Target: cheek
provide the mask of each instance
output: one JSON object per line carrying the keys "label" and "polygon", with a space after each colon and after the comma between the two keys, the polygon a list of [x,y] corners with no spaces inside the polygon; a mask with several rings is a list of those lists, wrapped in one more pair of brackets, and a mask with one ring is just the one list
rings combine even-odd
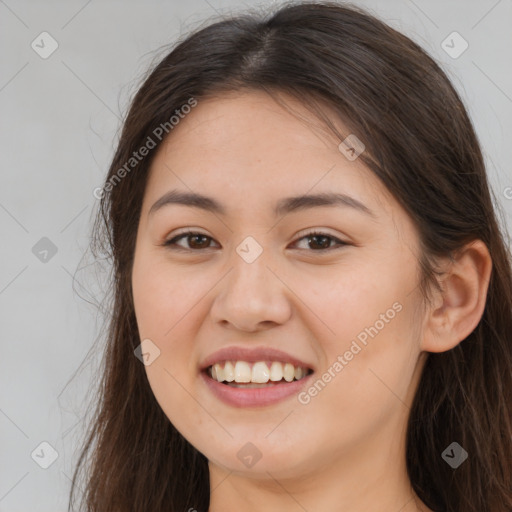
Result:
{"label": "cheek", "polygon": [[[316,428],[327,429],[340,435],[340,445],[349,445],[356,440],[367,439],[387,425],[391,417],[398,418],[408,410],[403,402],[407,403],[417,355],[414,351],[409,318],[409,313],[405,306],[380,330],[369,329],[375,324],[375,315],[367,313],[370,320],[362,324],[368,328],[368,332],[358,326],[345,327],[345,323],[352,325],[350,316],[340,315],[338,329],[340,336],[337,342],[324,346],[327,353],[327,364],[323,371],[306,391],[310,396],[308,404],[302,405],[302,412],[306,418],[311,414],[317,418],[324,417],[332,426]],[[357,337],[352,335],[361,332],[367,334],[366,343],[362,343]],[[300,402],[304,404],[308,397],[303,395]],[[381,312],[378,306],[374,311]]]}
{"label": "cheek", "polygon": [[402,330],[404,326],[400,322],[404,309],[404,301],[409,290],[406,282],[411,282],[404,273],[400,274],[368,265],[360,268],[340,268],[335,270],[323,280],[317,276],[296,277],[301,284],[303,303],[321,319],[315,334],[325,347],[326,352],[341,354],[350,349],[353,340],[358,340],[362,346],[374,339],[387,338],[383,333]]}
{"label": "cheek", "polygon": [[197,271],[193,272],[191,268],[172,265],[162,257],[155,257],[143,252],[135,258],[132,275],[133,297],[138,326],[142,336],[158,338],[164,342],[165,346],[169,346],[175,338],[175,334],[191,323],[189,319],[196,314],[196,309],[202,299],[206,296],[212,284],[206,279],[198,278]]}
{"label": "cheek", "polygon": [[335,334],[320,326],[315,337],[321,342],[326,360],[324,364],[325,380],[330,382],[324,387],[331,390],[322,397],[326,408],[330,402],[342,413],[346,411],[356,411],[360,414],[373,414],[368,408],[372,408],[376,413],[388,405],[401,405],[393,393],[403,398],[407,392],[419,352],[419,341],[415,324],[417,317],[413,301],[417,299],[417,294],[411,292],[416,281],[415,268],[412,261],[404,259],[391,265],[387,262],[372,265],[362,261],[359,269],[355,266],[345,272],[340,272],[339,276],[325,294],[318,291],[311,293],[309,304],[312,310],[321,312],[321,318]]}
{"label": "cheek", "polygon": [[190,279],[178,270],[146,253],[140,252],[135,257],[132,275],[133,300],[140,339],[150,339],[158,348],[159,354],[152,364],[145,367],[149,383],[157,400],[170,420],[175,423],[174,411],[183,411],[190,407],[190,392],[197,374],[197,360],[195,356],[193,341],[197,336],[198,322],[193,320],[201,307],[198,302],[206,293],[209,288],[207,284],[197,279]]}
{"label": "cheek", "polygon": [[[323,322],[318,331],[324,339],[335,340],[337,350],[341,349],[340,344],[355,337],[380,319],[380,315],[391,309],[396,302],[402,304],[417,282],[417,265],[411,253],[396,246],[391,242],[379,242],[383,246],[375,249],[353,248],[347,250],[334,265],[322,266],[311,266],[289,275],[290,283],[298,291],[301,299],[317,316]],[[388,316],[393,316],[395,311],[391,310]]]}

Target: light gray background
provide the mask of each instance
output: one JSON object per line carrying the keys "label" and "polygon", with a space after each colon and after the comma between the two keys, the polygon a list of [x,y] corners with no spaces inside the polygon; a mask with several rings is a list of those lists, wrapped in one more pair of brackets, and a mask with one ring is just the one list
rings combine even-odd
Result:
{"label": "light gray background", "polygon": [[[91,269],[91,258],[86,255],[91,217],[97,205],[92,190],[101,185],[113,153],[122,115],[146,68],[161,54],[156,51],[213,14],[265,3],[215,0],[159,1],[0,1],[0,113],[1,152],[0,225],[1,244],[0,279],[1,372],[0,419],[1,443],[0,480],[0,512],[51,512],[66,510],[77,444],[82,432],[86,395],[95,367],[88,365],[71,380],[99,333],[103,317],[94,304],[101,301],[103,291]],[[510,56],[512,45],[512,0],[357,1],[353,3],[366,7],[423,46],[446,70],[466,103],[483,146],[491,182],[509,229],[512,223],[512,120],[512,72]],[[440,44],[455,30],[470,44],[467,50],[456,60],[448,55]],[[40,57],[30,45],[44,31],[50,33],[60,46],[47,60]],[[57,459],[45,470],[35,462],[49,456],[48,448],[38,448],[39,458],[30,454],[45,440],[59,453]],[[57,247],[56,255],[35,255],[31,248],[45,236]]]}

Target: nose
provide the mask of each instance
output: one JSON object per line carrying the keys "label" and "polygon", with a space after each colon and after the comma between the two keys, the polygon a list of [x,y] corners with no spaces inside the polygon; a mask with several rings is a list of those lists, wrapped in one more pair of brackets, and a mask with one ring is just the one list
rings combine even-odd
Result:
{"label": "nose", "polygon": [[292,310],[290,298],[291,293],[284,280],[274,268],[268,256],[268,251],[264,250],[258,258],[250,263],[246,261],[235,251],[229,261],[231,269],[217,287],[218,293],[213,302],[210,313],[213,321],[226,327],[242,331],[253,332],[263,330],[283,324],[290,318]]}

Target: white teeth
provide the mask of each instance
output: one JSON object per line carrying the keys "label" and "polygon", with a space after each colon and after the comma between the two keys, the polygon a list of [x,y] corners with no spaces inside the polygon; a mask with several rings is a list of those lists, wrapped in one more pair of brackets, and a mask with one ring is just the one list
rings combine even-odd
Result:
{"label": "white teeth", "polygon": [[271,365],[270,372],[270,380],[273,381],[279,381],[283,379],[283,367],[281,363],[273,361]]}
{"label": "white teeth", "polygon": [[283,370],[284,379],[288,382],[292,381],[294,377],[294,367],[291,363],[286,363]]}
{"label": "white teeth", "polygon": [[270,376],[269,370],[267,366],[264,362],[257,362],[253,364],[252,371],[252,376],[251,381],[254,383],[267,383],[269,379],[269,374]]}
{"label": "white teeth", "polygon": [[232,382],[235,378],[235,370],[233,365],[231,362],[227,361],[224,366],[224,379],[228,382]]}
{"label": "white teeth", "polygon": [[265,384],[269,382],[278,382],[284,379],[285,381],[290,382],[294,380],[300,380],[308,374],[308,368],[296,367],[290,363],[283,363],[276,361],[271,362],[270,370],[266,362],[261,361],[253,363],[251,368],[250,363],[243,361],[226,361],[223,366],[221,363],[216,363],[211,367],[209,373],[211,377],[219,382],[238,383],[246,383]]}
{"label": "white teeth", "polygon": [[[212,378],[215,378],[220,382],[224,381],[224,371],[220,364],[216,363],[212,368]],[[215,371],[215,376],[213,376],[213,375]]]}
{"label": "white teeth", "polygon": [[237,361],[235,365],[235,382],[242,383],[247,383],[251,381],[252,374],[251,369],[248,363],[241,361]]}

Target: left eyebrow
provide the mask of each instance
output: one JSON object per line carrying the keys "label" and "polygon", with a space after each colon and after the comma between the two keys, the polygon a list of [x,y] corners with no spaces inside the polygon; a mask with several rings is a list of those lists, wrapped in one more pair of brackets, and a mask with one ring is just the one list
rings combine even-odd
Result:
{"label": "left eyebrow", "polygon": [[360,201],[348,195],[339,193],[319,193],[319,194],[290,197],[282,199],[276,204],[274,212],[277,217],[291,212],[323,206],[334,206],[349,207],[368,215],[377,218],[376,214]]}
{"label": "left eyebrow", "polygon": [[[324,206],[334,206],[349,207],[377,219],[376,214],[365,205],[358,200],[345,194],[335,193],[319,193],[319,194],[296,196],[280,199],[275,206],[274,211],[274,216],[281,216],[292,212]],[[148,216],[167,205],[174,204],[178,204],[201,209],[222,215],[226,215],[226,210],[223,205],[213,198],[205,196],[201,194],[176,190],[171,190],[158,199],[152,206],[148,212]]]}

